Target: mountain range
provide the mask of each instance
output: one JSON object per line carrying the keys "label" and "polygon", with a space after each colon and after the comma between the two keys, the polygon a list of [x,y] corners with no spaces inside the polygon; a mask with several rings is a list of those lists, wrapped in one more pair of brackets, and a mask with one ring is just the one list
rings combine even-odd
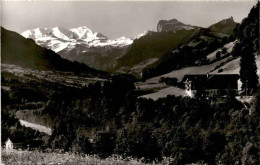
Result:
{"label": "mountain range", "polygon": [[224,19],[215,24],[212,25],[208,28],[211,29],[213,31],[220,33],[228,34],[230,35],[232,34],[234,29],[238,24],[236,22],[235,23],[233,18],[232,16],[227,19]]}
{"label": "mountain range", "polygon": [[[122,37],[112,40],[100,33],[93,31],[85,26],[70,29],[66,29],[61,27],[49,28],[38,28],[31,30],[27,30],[20,35],[34,40],[39,45],[48,49],[50,49],[59,54],[62,58],[83,63],[91,67],[112,72],[130,72],[139,75],[145,67],[157,61],[161,56],[169,51],[177,48],[181,44],[187,42],[190,38],[196,34],[201,27],[194,26],[183,23],[174,18],[170,20],[160,20],[157,25],[157,30],[156,32],[148,30],[134,37]],[[232,17],[219,22],[209,27],[209,28],[214,35],[224,36],[225,37],[230,35],[236,24]]]}
{"label": "mountain range", "polygon": [[36,41],[37,44],[47,44],[44,46],[51,48],[56,52],[58,52],[62,50],[67,47],[74,46],[77,44],[83,44],[87,47],[109,46],[122,47],[131,44],[133,41],[133,39],[125,37],[124,36],[114,40],[110,40],[104,35],[100,33],[96,32],[94,32],[90,29],[85,26],[82,26],[77,28],[67,29],[60,27],[55,27],[51,29],[49,28],[37,28],[32,30],[28,30],[20,34],[26,38],[30,38]]}
{"label": "mountain range", "polygon": [[[21,34],[23,37],[32,39],[39,45],[48,49],[51,49],[62,57],[71,61],[75,61],[86,64],[90,67],[111,72],[119,72],[130,73],[139,76],[146,67],[155,63],[163,57],[166,53],[174,50],[186,43],[192,43],[196,36],[203,37],[202,41],[212,41],[208,39],[213,36],[213,39],[219,39],[230,36],[237,23],[236,24],[231,16],[230,18],[222,20],[215,24],[214,24],[207,28],[189,25],[175,19],[167,20],[160,20],[157,25],[157,32],[148,30],[134,37],[122,37],[112,40],[100,33],[93,31],[85,26],[68,29],[60,27],[50,28],[38,28],[31,30],[27,30]],[[207,33],[204,38],[202,33]]]}
{"label": "mountain range", "polygon": [[[150,32],[149,35],[143,36],[142,38],[136,39],[126,52],[125,55],[118,59],[117,63],[113,69],[113,71],[118,70],[116,71],[127,72],[133,74],[141,78],[142,72],[150,70],[146,68],[158,68],[159,65],[166,69],[155,69],[159,72],[152,70],[145,73],[154,73],[149,76],[161,74],[171,70],[172,69],[182,66],[182,62],[179,66],[179,61],[175,66],[176,58],[182,61],[186,61],[183,55],[179,54],[177,58],[176,54],[172,62],[169,62],[168,60],[171,52],[179,52],[180,48],[184,46],[193,47],[194,51],[201,56],[192,56],[192,59],[197,60],[202,57],[201,52],[205,54],[215,49],[221,45],[216,42],[221,43],[223,38],[227,39],[231,35],[231,31],[234,29],[236,24],[233,19],[228,18],[216,23],[211,26],[219,28],[204,28],[185,24],[181,22],[176,19],[166,20],[162,20],[158,22],[157,27],[157,32]],[[190,65],[195,64],[193,60],[189,59]],[[150,59],[154,59],[152,63]]]}
{"label": "mountain range", "polygon": [[[161,54],[160,55],[157,61],[152,64],[145,67],[142,71],[142,76],[144,79],[149,78],[170,72],[170,71],[194,65],[197,63],[205,63],[207,61],[205,57],[210,53],[214,51],[225,44],[233,40],[232,33],[233,35],[233,31],[237,25],[234,21],[232,17],[222,20],[206,28],[199,27],[188,25],[183,26],[186,30],[188,26],[190,30],[185,31],[192,31],[188,37],[177,47],[173,47],[166,52]],[[180,25],[184,24],[173,19],[168,21],[169,25],[164,20],[163,22],[167,28],[163,28],[167,31],[177,31]],[[173,26],[173,24],[177,24],[177,28]]]}
{"label": "mountain range", "polygon": [[147,33],[146,31],[142,33],[137,36],[130,38],[124,36],[113,40],[108,39],[105,35],[93,31],[85,26],[82,26],[77,28],[67,29],[61,27],[49,28],[37,28],[32,30],[28,30],[20,34],[26,38],[33,39],[39,45],[52,50],[59,54],[62,57],[71,61],[76,61],[87,64],[88,66],[93,67],[97,69],[105,70],[109,67],[113,66],[116,59],[122,56],[125,52],[128,46],[133,43],[133,40],[141,37]]}
{"label": "mountain range", "polygon": [[[105,35],[93,31],[85,26],[69,29],[59,27],[51,28],[37,28],[32,30],[28,30],[22,33],[23,38],[16,33],[2,29],[2,62],[7,62],[35,69],[41,69],[76,70],[82,67],[90,69],[86,66],[79,63],[84,63],[93,68],[104,70],[114,73],[114,72],[129,73],[141,78],[145,79],[164,74],[173,70],[180,69],[196,65],[206,65],[212,61],[207,61],[207,54],[215,51],[229,42],[233,42],[235,38],[239,38],[239,36],[243,36],[242,32],[248,29],[245,21],[240,24],[235,23],[232,16],[218,22],[206,28],[189,25],[181,22],[176,19],[166,20],[159,21],[157,25],[157,31],[146,31],[137,36],[129,38],[123,37],[113,40],[108,39]],[[250,23],[250,29],[254,29],[257,24],[256,22]],[[258,40],[254,39],[254,43],[256,46]],[[40,46],[47,48],[43,50]],[[13,60],[17,58],[22,60]],[[75,69],[72,69],[73,64]]]}
{"label": "mountain range", "polygon": [[85,75],[90,77],[103,76],[107,76],[107,73],[93,69],[85,65],[78,62],[74,62],[61,58],[61,56],[57,54],[53,51],[42,47],[36,44],[34,40],[25,38],[18,34],[18,33],[7,30],[1,27],[1,62],[4,64],[11,64],[20,66],[26,68],[31,69],[51,71],[60,71],[73,72],[79,74]]}

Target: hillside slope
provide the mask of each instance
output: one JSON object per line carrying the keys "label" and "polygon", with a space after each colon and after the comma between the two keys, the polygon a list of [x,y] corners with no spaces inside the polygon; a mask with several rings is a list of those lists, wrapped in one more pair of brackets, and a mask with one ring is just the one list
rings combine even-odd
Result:
{"label": "hillside slope", "polygon": [[[116,66],[109,71],[115,72],[116,71],[121,72],[125,72],[133,74],[138,77],[145,79],[162,74],[166,73],[172,70],[194,65],[195,61],[203,59],[209,53],[215,50],[229,41],[230,41],[228,37],[232,34],[233,30],[237,24],[234,21],[232,17],[231,18],[223,20],[213,25],[209,28],[202,28],[190,25],[185,24],[175,19],[167,20],[160,20],[157,25],[157,32],[150,32],[146,35],[138,39],[134,40],[133,44],[128,48],[126,52],[122,57],[118,59]],[[150,59],[156,59],[151,64]],[[140,68],[138,69],[132,69],[137,67]],[[142,65],[142,67],[138,67]]]}
{"label": "hillside slope", "polygon": [[215,32],[226,34],[230,34],[229,35],[233,34],[233,31],[238,24],[235,22],[234,21],[232,15],[230,18],[222,20],[217,23],[214,24],[209,27],[209,29]]}
{"label": "hillside slope", "polygon": [[[157,99],[161,97],[166,97],[166,94],[175,95],[180,95],[184,94],[183,90],[178,89],[174,87],[174,88],[164,85],[164,86],[159,82],[162,77],[177,78],[180,82],[185,74],[204,74],[208,73],[215,74],[239,74],[240,68],[240,58],[235,55],[231,56],[233,52],[233,49],[236,43],[243,43],[246,37],[250,37],[254,44],[254,51],[256,55],[256,64],[258,69],[257,72],[259,79],[260,77],[260,70],[259,41],[259,20],[258,22],[259,15],[258,11],[260,10],[258,4],[253,7],[247,17],[234,29],[234,33],[231,37],[234,41],[226,43],[223,47],[219,44],[219,48],[212,52],[205,55],[207,63],[198,66],[191,66],[173,70],[165,74],[160,74],[157,76],[148,79],[143,83],[136,83],[136,86],[140,88],[140,89],[145,88],[150,89],[148,90],[156,89],[154,93],[151,93],[142,97],[148,98]],[[221,54],[218,60],[217,56],[217,52],[223,52],[223,48],[227,49],[225,55]],[[187,45],[191,46],[196,47],[196,40],[194,40]],[[241,82],[239,80],[239,87],[241,86]],[[166,59],[169,63],[173,64],[167,59]],[[157,90],[159,86],[160,90]],[[177,50],[173,52],[178,52]]]}
{"label": "hillside slope", "polygon": [[104,72],[98,71],[78,62],[73,62],[66,60],[62,58],[57,54],[51,50],[46,49],[39,46],[31,39],[27,39],[23,37],[17,33],[7,30],[1,27],[1,57],[2,63],[7,64],[12,64],[20,66],[31,69],[44,70],[71,71],[77,73],[83,73],[89,76],[108,76],[108,74]]}
{"label": "hillside slope", "polygon": [[186,43],[184,43],[178,47],[179,48],[169,50],[165,53],[161,55],[158,61],[151,65],[146,67],[143,71],[142,73],[142,77],[143,79],[147,79],[164,74],[173,70],[177,70],[183,68],[197,65],[206,64],[209,62],[206,57],[208,54],[213,52],[228,42],[228,40],[226,36],[220,35],[219,34],[212,31],[209,29],[201,28],[196,30]]}
{"label": "hillside slope", "polygon": [[[159,58],[164,54],[169,51],[173,49],[176,49],[180,44],[184,43],[191,37],[194,32],[194,29],[190,30],[186,30],[184,29],[182,30],[178,30],[174,32],[168,31],[170,32],[150,32],[146,35],[138,39],[134,40],[133,44],[129,47],[126,53],[122,57],[118,59],[117,64],[114,68],[110,69],[113,71],[117,71],[130,72],[131,74],[131,67],[132,69],[135,65],[139,65],[150,59],[155,58]],[[140,72],[138,73],[134,73],[134,74],[139,76]]]}
{"label": "hillside slope", "polygon": [[[151,88],[150,90],[155,87],[156,88],[160,87],[160,90],[154,92],[149,94],[148,94],[141,96],[145,98],[150,98],[154,100],[165,97],[168,95],[182,96],[186,96],[185,90],[177,87],[168,86],[166,85],[162,85],[160,82],[161,77],[176,78],[179,80],[177,81],[181,81],[185,74],[208,74],[206,73],[214,74],[239,74],[240,66],[240,58],[236,58],[231,60],[232,61],[227,60],[230,58],[225,58],[223,59],[215,62],[211,64],[207,65],[188,67],[179,70],[175,70],[166,74],[146,80],[144,83],[137,83],[137,87],[141,89],[146,88]],[[257,73],[260,81],[260,55],[256,56],[256,62],[258,70]],[[241,87],[241,83],[239,80],[239,88]]]}
{"label": "hillside slope", "polygon": [[[219,71],[220,70],[221,70],[221,74],[239,74],[240,68],[240,58],[236,58],[238,59],[235,59],[218,68],[219,69],[212,72],[213,73],[218,73]],[[259,79],[260,77],[260,55],[257,55],[256,58],[256,64],[258,69],[257,72]]]}

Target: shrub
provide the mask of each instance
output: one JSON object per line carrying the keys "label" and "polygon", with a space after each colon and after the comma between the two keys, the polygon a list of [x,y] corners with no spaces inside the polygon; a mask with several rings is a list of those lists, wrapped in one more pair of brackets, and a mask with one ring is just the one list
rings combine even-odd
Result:
{"label": "shrub", "polygon": [[115,142],[116,138],[114,133],[106,132],[100,132],[98,133],[97,133],[95,138],[94,139],[94,149],[95,153],[101,157],[101,158],[105,158],[111,155],[112,155],[113,152],[115,147]]}
{"label": "shrub", "polygon": [[222,67],[221,69],[218,70],[218,73],[224,72],[223,71]]}
{"label": "shrub", "polygon": [[93,152],[93,148],[91,143],[90,142],[88,137],[80,136],[79,136],[73,141],[72,145],[72,149],[75,153],[76,152],[82,153],[89,154]]}
{"label": "shrub", "polygon": [[216,59],[219,60],[221,56],[221,52],[219,50],[216,54]]}

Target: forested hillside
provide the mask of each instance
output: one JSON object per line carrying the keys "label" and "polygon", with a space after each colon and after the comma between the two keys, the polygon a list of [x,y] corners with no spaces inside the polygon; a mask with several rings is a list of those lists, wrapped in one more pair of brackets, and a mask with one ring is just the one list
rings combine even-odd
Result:
{"label": "forested hillside", "polygon": [[126,72],[129,72],[130,68],[133,67],[138,64],[152,58],[160,58],[161,55],[167,52],[176,48],[183,43],[184,43],[193,35],[194,31],[194,29],[190,30],[178,30],[174,32],[150,32],[144,36],[138,39],[134,40],[133,44],[129,47],[126,53],[119,59],[118,60],[116,66],[111,70],[122,70]]}
{"label": "forested hillside", "polygon": [[242,43],[243,43],[245,39],[249,37],[252,42],[254,46],[253,47],[255,51],[259,51],[259,4],[252,8],[250,12],[246,18],[242,20],[241,24],[238,25],[234,31],[234,37],[238,38],[241,42]]}
{"label": "forested hillside", "polygon": [[84,64],[69,61],[62,58],[57,54],[51,50],[39,46],[31,39],[26,39],[17,33],[7,30],[1,27],[1,61],[2,63],[18,65],[30,69],[47,70],[68,71],[72,71],[78,74],[84,74],[91,77],[96,76],[108,76],[107,73],[90,68]]}
{"label": "forested hillside", "polygon": [[206,57],[208,54],[214,51],[222,46],[228,42],[234,40],[232,37],[223,36],[219,36],[218,33],[213,32],[209,29],[202,28],[198,30],[197,30],[193,36],[185,43],[177,48],[167,52],[160,57],[158,61],[151,65],[145,68],[142,73],[142,78],[145,79],[164,74],[173,70],[175,70],[190,66],[198,65],[202,65],[209,64],[209,62]]}
{"label": "forested hillside", "polygon": [[238,25],[236,24],[238,23],[234,22],[232,15],[230,18],[222,20],[219,22],[210,26],[209,29],[215,32],[226,34],[232,35],[233,33],[234,28]]}
{"label": "forested hillside", "polygon": [[[78,152],[90,154],[96,154],[103,158],[116,154],[138,158],[145,157],[144,161],[149,162],[154,160],[159,162],[163,156],[172,157],[172,164],[183,164],[203,161],[214,165],[216,160],[226,164],[231,164],[236,161],[254,164],[258,162],[259,150],[258,138],[260,134],[259,108],[259,93],[251,104],[249,108],[245,108],[243,104],[237,100],[231,95],[226,98],[209,100],[201,98],[186,98],[171,96],[156,101],[137,98],[140,91],[136,91],[132,80],[124,76],[114,76],[111,82],[106,82],[103,87],[100,83],[80,88],[75,88],[54,84],[59,90],[51,93],[52,89],[51,82],[45,83],[44,88],[35,87],[41,84],[38,80],[27,84],[25,90],[19,90],[15,93],[15,81],[8,80],[8,84],[13,84],[10,91],[4,91],[3,100],[5,100],[5,110],[12,109],[12,105],[17,105],[20,101],[24,100],[24,102],[39,101],[43,102],[43,106],[38,113],[34,113],[39,119],[43,117],[52,123],[52,133],[47,143],[48,147],[52,149],[62,149],[66,151]],[[25,93],[26,91],[28,95],[19,95],[18,91]],[[5,75],[6,82],[11,76]],[[5,137],[10,136],[10,133],[4,133]],[[8,117],[4,122],[9,122]],[[34,91],[36,97],[33,95],[32,91]]]}

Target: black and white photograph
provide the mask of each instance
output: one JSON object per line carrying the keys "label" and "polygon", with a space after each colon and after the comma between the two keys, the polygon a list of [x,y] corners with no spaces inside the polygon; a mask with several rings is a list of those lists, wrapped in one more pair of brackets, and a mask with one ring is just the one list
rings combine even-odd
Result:
{"label": "black and white photograph", "polygon": [[260,165],[260,97],[259,0],[103,0],[18,0],[2,0],[1,5],[1,130],[1,165]]}

